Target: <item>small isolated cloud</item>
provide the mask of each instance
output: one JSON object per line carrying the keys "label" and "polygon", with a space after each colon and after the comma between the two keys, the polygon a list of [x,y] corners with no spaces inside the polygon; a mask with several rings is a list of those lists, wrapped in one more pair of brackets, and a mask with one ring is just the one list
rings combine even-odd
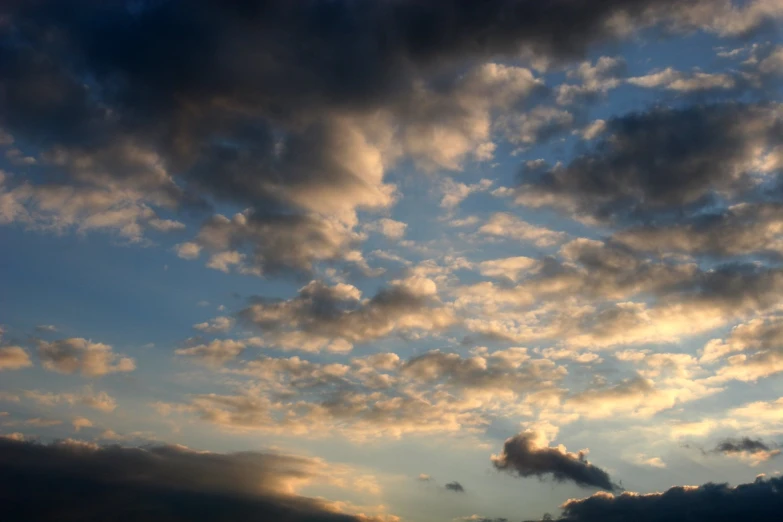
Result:
{"label": "small isolated cloud", "polygon": [[417,478],[418,481],[427,482],[429,482],[433,480],[431,476],[427,474],[421,473],[423,474],[419,474],[419,476]]}
{"label": "small isolated cloud", "polygon": [[39,355],[45,369],[65,374],[72,374],[78,372],[87,377],[97,377],[113,373],[133,371],[136,367],[135,362],[132,358],[122,356],[114,353],[110,345],[99,343],[94,343],[83,338],[69,338],[51,342],[39,341]]}
{"label": "small isolated cloud", "polygon": [[4,346],[0,348],[0,371],[5,370],[15,370],[32,366],[32,363],[28,354],[24,349],[18,346]]}
{"label": "small isolated cloud", "polygon": [[50,333],[57,332],[57,327],[53,325],[38,325],[34,328],[37,332],[46,333]]}
{"label": "small isolated cloud", "polygon": [[777,444],[766,443],[760,439],[752,439],[748,437],[743,437],[739,438],[728,438],[723,440],[718,443],[711,453],[723,454],[728,456],[732,456],[749,461],[754,465],[775,458],[781,454],[781,450]]}
{"label": "small isolated cloud", "polygon": [[611,479],[607,472],[589,463],[585,458],[585,452],[573,453],[567,452],[564,446],[548,447],[542,444],[541,436],[537,433],[528,431],[519,434],[506,440],[501,455],[492,455],[492,462],[496,469],[519,475],[521,477],[537,477],[542,480],[549,476],[558,482],[572,482],[581,487],[594,487],[614,492],[618,487]]}
{"label": "small isolated cloud", "polygon": [[89,419],[82,417],[76,417],[72,422],[75,431],[78,432],[83,428],[93,427],[93,423]]}
{"label": "small isolated cloud", "polygon": [[446,490],[458,493],[464,493],[465,491],[464,487],[458,482],[457,481],[453,481],[448,483],[444,486]]}
{"label": "small isolated cloud", "polygon": [[214,318],[207,322],[198,323],[193,325],[193,328],[202,332],[209,333],[222,333],[226,332],[232,328],[234,324],[234,320],[232,318],[224,316],[220,316]]}
{"label": "small isolated cloud", "polygon": [[364,229],[371,232],[377,232],[390,239],[401,239],[405,234],[408,225],[406,223],[387,218],[383,218],[376,221],[364,225]]}
{"label": "small isolated cloud", "polygon": [[636,455],[635,462],[640,465],[652,467],[657,468],[666,468],[667,466],[665,462],[659,457],[649,457],[643,454]]}

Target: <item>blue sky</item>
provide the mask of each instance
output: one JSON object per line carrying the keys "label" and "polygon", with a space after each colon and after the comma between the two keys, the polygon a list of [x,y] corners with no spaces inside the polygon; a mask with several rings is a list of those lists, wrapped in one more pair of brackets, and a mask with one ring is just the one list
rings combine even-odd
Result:
{"label": "blue sky", "polygon": [[[296,520],[322,520],[325,513],[353,520],[429,521],[561,518],[569,522],[599,520],[583,506],[610,497],[603,509],[615,509],[624,492],[655,493],[681,486],[724,482],[730,495],[780,479],[783,436],[783,364],[782,267],[783,71],[782,8],[777,1],[599,2],[488,2],[483,11],[458,1],[413,8],[414,1],[273,3],[266,5],[165,2],[78,2],[72,13],[46,2],[0,8],[0,242],[0,433],[6,441],[66,455],[89,443],[88,460],[104,454],[108,445],[181,459],[223,458],[237,470],[221,485],[180,483],[196,492],[244,492],[253,480],[263,485],[249,493],[307,511]],[[255,452],[261,464],[233,460],[236,452]],[[168,492],[152,471],[149,486]]]}

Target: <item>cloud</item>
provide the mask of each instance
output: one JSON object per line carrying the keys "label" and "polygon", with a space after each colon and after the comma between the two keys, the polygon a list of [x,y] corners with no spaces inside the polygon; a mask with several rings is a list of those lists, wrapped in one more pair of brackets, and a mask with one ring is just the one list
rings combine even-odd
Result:
{"label": "cloud", "polygon": [[490,423],[488,411],[500,408],[507,412],[531,414],[531,406],[523,399],[529,394],[556,390],[555,385],[566,376],[566,369],[546,359],[533,359],[523,347],[492,351],[478,347],[470,357],[438,351],[431,351],[404,361],[395,353],[382,353],[352,358],[349,364],[317,362],[297,357],[263,357],[222,368],[221,372],[230,376],[235,388],[231,394],[192,394],[185,402],[155,405],[163,415],[184,415],[186,420],[195,417],[230,431],[256,431],[314,436],[334,432],[356,440],[385,437],[396,438],[406,434],[443,433],[477,433]]}
{"label": "cloud", "polygon": [[[282,519],[300,522],[355,522],[377,520],[372,517],[357,516],[341,513],[336,505],[326,500],[303,497],[295,493],[297,486],[318,479],[324,465],[317,460],[267,453],[248,453],[225,454],[193,451],[180,446],[152,446],[144,449],[115,446],[100,447],[93,444],[68,440],[49,445],[0,439],[0,482],[3,490],[12,500],[3,507],[7,520],[29,520],[52,521],[88,513],[91,519],[110,518],[120,511],[127,520],[180,519],[209,521],[228,516],[236,520],[255,520]],[[51,497],[46,503],[34,501],[44,488]],[[76,492],[87,490],[96,493],[91,499],[83,499]]]}
{"label": "cloud", "polygon": [[735,456],[749,461],[754,465],[767,461],[780,455],[781,451],[777,445],[768,444],[759,439],[752,439],[748,437],[735,438],[737,439],[728,438],[721,441],[710,451],[713,453],[718,453],[730,456]]}
{"label": "cloud", "polygon": [[558,482],[572,482],[581,487],[593,487],[610,491],[618,490],[617,484],[613,483],[607,472],[586,461],[584,452],[570,453],[561,445],[557,447],[548,447],[541,444],[540,435],[534,432],[523,432],[506,440],[501,454],[492,456],[492,462],[496,469],[523,477],[535,476],[542,480],[548,476]]}
{"label": "cloud", "polygon": [[222,333],[226,332],[232,328],[234,324],[234,320],[231,317],[220,316],[212,319],[208,322],[199,323],[193,325],[193,328],[205,333]]}
{"label": "cloud", "polygon": [[446,490],[451,491],[457,493],[464,493],[465,491],[464,487],[458,482],[457,481],[453,481],[448,483],[444,486]]}
{"label": "cloud", "polygon": [[32,366],[32,363],[28,354],[24,349],[18,346],[0,346],[0,371],[7,370],[15,370]]}
{"label": "cloud", "polygon": [[382,338],[396,332],[402,333],[419,330],[424,331],[438,331],[450,326],[455,320],[451,311],[439,301],[437,294],[437,287],[433,281],[423,277],[413,276],[406,279],[394,281],[388,286],[381,289],[371,298],[363,298],[358,288],[344,283],[331,286],[319,281],[312,281],[300,289],[297,297],[283,301],[259,299],[238,314],[242,319],[263,332],[262,344],[305,351],[318,351],[324,349],[335,352],[349,351],[355,343],[362,343]]}
{"label": "cloud", "polygon": [[777,203],[738,203],[720,211],[705,213],[667,225],[644,225],[627,228],[614,234],[613,239],[638,251],[680,253],[692,255],[707,255],[719,257],[731,257],[758,254],[779,258],[783,253],[783,232],[780,225],[783,220],[783,206]]}
{"label": "cloud", "polygon": [[664,70],[637,77],[628,78],[627,82],[638,87],[649,88],[663,88],[669,90],[684,92],[702,91],[716,89],[732,89],[737,85],[737,80],[733,75],[718,73],[714,74],[695,71],[689,74],[668,67]]}
{"label": "cloud", "polygon": [[497,124],[510,142],[523,146],[529,146],[547,140],[571,130],[574,124],[574,115],[568,111],[554,107],[538,106],[529,111],[510,114],[500,117]]}
{"label": "cloud", "polygon": [[719,362],[724,363],[717,371],[714,379],[718,382],[733,380],[752,382],[777,374],[783,370],[783,318],[778,315],[769,315],[757,317],[745,323],[740,324],[733,328],[726,339],[714,339],[708,342],[702,351],[701,361],[708,364]]}
{"label": "cloud", "polygon": [[244,351],[247,345],[245,341],[228,339],[222,340],[217,339],[205,344],[199,344],[185,348],[176,349],[174,354],[190,357],[199,362],[207,366],[214,367],[219,367],[229,361],[233,360]]}
{"label": "cloud", "polygon": [[70,405],[81,404],[102,412],[109,413],[115,410],[117,406],[116,399],[104,391],[96,393],[90,386],[86,386],[80,394],[72,393],[58,393],[44,392],[36,390],[25,390],[23,393],[24,397],[45,406],[53,406],[57,404],[68,404]]}
{"label": "cloud", "polygon": [[336,220],[314,214],[271,216],[251,211],[246,211],[229,218],[219,214],[210,218],[202,225],[198,235],[193,241],[178,245],[178,255],[187,259],[195,259],[202,250],[209,252],[208,267],[228,273],[234,268],[241,273],[259,275],[289,271],[309,273],[317,262],[349,262],[369,271],[360,253],[355,248],[362,237],[348,226]]}
{"label": "cloud", "polygon": [[483,261],[479,265],[479,272],[483,275],[490,277],[501,278],[507,278],[512,281],[516,281],[524,274],[534,274],[540,267],[539,262],[534,259],[522,256]]}
{"label": "cloud", "polygon": [[611,520],[642,520],[646,522],[661,522],[684,518],[697,522],[726,522],[744,519],[761,520],[774,519],[783,507],[783,478],[758,478],[755,482],[731,487],[726,484],[707,483],[701,486],[675,486],[661,493],[640,494],[636,493],[626,493],[616,496],[602,492],[587,498],[570,500],[563,505],[563,515],[556,521],[563,522],[595,522]]}
{"label": "cloud", "polygon": [[53,325],[36,325],[35,330],[39,332],[50,333],[57,332],[57,327]]}
{"label": "cloud", "polygon": [[[541,163],[525,167],[517,194],[517,202],[533,208],[554,207],[579,219],[603,222],[622,222],[657,217],[687,216],[702,209],[720,195],[728,198],[751,191],[756,187],[752,177],[759,169],[761,157],[768,153],[772,154],[767,163],[780,165],[779,150],[774,148],[780,145],[781,110],[778,105],[725,103],[707,106],[696,105],[680,109],[654,108],[646,112],[629,114],[607,120],[605,136],[596,143],[592,150],[573,159],[568,164],[551,167]],[[669,143],[678,143],[678,147],[670,147]]]}
{"label": "cloud", "polygon": [[491,188],[493,181],[488,179],[483,179],[477,183],[468,185],[468,184],[457,182],[450,178],[445,178],[441,184],[442,198],[440,203],[440,207],[450,210],[455,208],[472,193],[485,192]]}
{"label": "cloud", "polygon": [[482,225],[478,231],[481,234],[528,242],[532,243],[540,247],[546,247],[554,245],[565,239],[566,235],[564,233],[555,231],[526,222],[509,213],[501,212],[497,212],[492,215],[487,222]]}
{"label": "cloud", "polygon": [[581,80],[581,84],[561,84],[557,89],[557,102],[562,105],[566,105],[578,102],[590,101],[595,99],[621,84],[621,77],[625,75],[626,64],[622,58],[603,56],[596,61],[594,65],[589,62],[583,62],[573,69],[567,72],[567,78]]}
{"label": "cloud", "polygon": [[401,239],[405,234],[406,229],[408,225],[403,222],[397,221],[387,218],[383,218],[374,222],[364,225],[365,230],[377,232],[390,239]]}
{"label": "cloud", "polygon": [[72,422],[75,431],[78,432],[83,428],[93,427],[93,423],[89,419],[82,417],[76,417]]}
{"label": "cloud", "polygon": [[122,356],[114,353],[111,346],[100,343],[94,343],[82,338],[69,338],[51,342],[39,341],[38,352],[45,369],[66,374],[70,374],[78,372],[87,377],[98,377],[113,373],[133,371],[136,367],[135,362],[132,358]]}

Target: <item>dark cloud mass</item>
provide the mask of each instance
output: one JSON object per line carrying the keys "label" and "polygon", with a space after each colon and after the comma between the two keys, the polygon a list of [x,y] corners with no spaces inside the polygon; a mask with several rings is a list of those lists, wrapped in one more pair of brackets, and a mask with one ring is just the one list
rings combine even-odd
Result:
{"label": "dark cloud mass", "polygon": [[453,482],[448,483],[444,486],[446,490],[451,491],[458,493],[464,493],[465,491],[464,487],[458,482],[457,481],[453,481]]}
{"label": "dark cloud mass", "polygon": [[719,442],[713,451],[717,453],[731,454],[747,452],[751,454],[771,452],[775,450],[775,446],[766,443],[759,439],[752,439],[747,437],[743,437],[738,439],[727,439]]}
{"label": "dark cloud mass", "polygon": [[[581,218],[614,222],[682,219],[724,199],[731,201],[737,196],[759,188],[750,175],[759,167],[754,163],[760,151],[773,151],[783,143],[783,118],[778,104],[754,104],[726,103],[713,105],[697,105],[681,109],[655,108],[648,111],[620,116],[607,121],[605,137],[590,151],[577,157],[565,166],[550,167],[539,163],[531,164],[522,172],[522,183],[518,190],[518,198],[521,203],[533,206],[553,206]],[[780,197],[776,192],[768,196]]]}
{"label": "dark cloud mass", "polygon": [[607,472],[586,461],[584,453],[580,452],[577,454],[566,452],[564,448],[556,447],[538,447],[535,440],[536,434],[531,432],[523,432],[506,440],[501,454],[493,457],[492,462],[496,469],[501,470],[524,477],[536,477],[543,479],[550,475],[557,482],[573,482],[582,487],[594,487],[610,491],[614,491],[619,488],[611,479]]}
{"label": "dark cloud mass", "polygon": [[[66,5],[56,0],[6,3],[0,10],[4,21],[0,29],[1,125],[21,143],[37,145],[52,158],[77,156],[107,168],[99,176],[157,191],[169,199],[192,201],[194,193],[252,205],[271,214],[310,207],[316,190],[349,196],[344,204],[372,207],[388,205],[389,188],[383,189],[378,175],[368,184],[367,164],[357,160],[362,144],[377,148],[385,140],[373,122],[361,118],[381,112],[403,119],[422,113],[415,101],[419,80],[469,61],[527,51],[540,58],[565,58],[583,55],[591,44],[615,38],[622,30],[617,23],[648,25],[669,17],[672,5],[684,11],[709,2],[698,0],[558,0],[547,2],[492,0],[478,3],[464,0],[371,2],[353,1],[154,1],[136,2],[83,0]],[[178,187],[167,177],[155,179],[133,167],[139,154],[128,156],[115,148],[118,143],[155,154],[166,171],[175,175]],[[316,205],[329,206],[329,198],[320,198]]]}
{"label": "dark cloud mass", "polygon": [[700,486],[681,486],[673,487],[662,493],[641,494],[627,493],[617,496],[600,493],[584,499],[570,500],[564,504],[560,522],[625,522],[631,520],[639,522],[670,522],[675,520],[693,522],[733,522],[741,520],[765,521],[778,519],[783,511],[783,478],[758,478],[755,482],[731,487],[726,484],[707,484]]}
{"label": "dark cloud mass", "polygon": [[114,446],[99,448],[90,444],[68,441],[46,445],[0,438],[0,501],[3,521],[93,521],[108,520],[173,522],[178,521],[207,522],[226,521],[355,522],[368,519],[341,514],[324,501],[292,495],[286,492],[286,481],[308,478],[306,460],[281,455],[254,453],[220,454],[197,452],[174,446],[162,446],[143,449]]}

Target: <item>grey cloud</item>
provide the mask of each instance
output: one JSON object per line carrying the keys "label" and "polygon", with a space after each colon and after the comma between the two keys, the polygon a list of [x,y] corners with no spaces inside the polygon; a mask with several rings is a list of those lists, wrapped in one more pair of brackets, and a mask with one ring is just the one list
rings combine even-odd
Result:
{"label": "grey cloud", "polygon": [[345,284],[330,286],[318,281],[313,281],[301,288],[297,297],[284,301],[274,301],[259,299],[238,314],[243,320],[261,330],[265,335],[265,342],[287,349],[301,349],[307,351],[315,351],[326,348],[332,351],[348,351],[353,344],[381,338],[393,333],[412,330],[440,330],[454,323],[452,312],[438,301],[436,285],[429,279],[414,277],[393,282],[370,298],[362,298],[358,288]]}
{"label": "grey cloud", "polygon": [[737,439],[726,439],[718,443],[716,447],[711,451],[718,453],[731,454],[747,452],[751,454],[760,453],[767,453],[775,450],[775,448],[759,439],[752,439],[748,437],[744,437]]}
{"label": "grey cloud", "polygon": [[613,239],[638,251],[659,252],[673,252],[696,255],[710,255],[720,257],[726,257],[748,255],[765,255],[778,258],[783,254],[783,235],[780,230],[780,225],[783,221],[783,206],[776,203],[741,203],[730,207],[722,211],[706,213],[668,225],[645,225],[626,229],[613,234]]}
{"label": "grey cloud", "polygon": [[[255,207],[259,219],[282,220],[293,215],[306,219],[310,212],[337,213],[350,222],[356,209],[389,207],[395,188],[383,182],[385,169],[402,152],[442,168],[459,168],[459,157],[486,143],[487,114],[457,100],[437,104],[442,85],[428,85],[422,105],[421,87],[435,76],[452,75],[467,62],[524,52],[539,58],[566,59],[583,55],[592,44],[621,37],[620,18],[631,26],[676,21],[721,32],[721,24],[740,18],[745,29],[756,27],[775,12],[735,10],[706,1],[644,0],[560,0],[544,3],[492,0],[478,4],[461,0],[425,3],[410,0],[387,2],[222,2],[209,0],[106,4],[83,0],[65,10],[59,1],[5,2],[0,57],[3,97],[0,123],[17,141],[41,150],[41,180],[53,190],[62,190],[62,183],[97,188],[132,188],[145,194],[143,204],[173,209],[214,199]],[[436,142],[422,152],[419,138],[441,123],[448,125],[452,144],[462,143],[457,157],[446,155]],[[174,223],[154,216],[143,227],[171,229]],[[399,140],[390,135],[402,120],[408,134]],[[482,91],[472,101],[498,98]],[[453,80],[448,89],[469,88]],[[156,211],[144,206],[146,216]]]}
{"label": "grey cloud", "polygon": [[212,253],[208,266],[228,272],[232,264],[237,266],[238,270],[260,275],[288,270],[294,270],[304,273],[311,272],[314,262],[346,260],[363,263],[361,256],[354,248],[362,238],[343,224],[313,215],[267,215],[246,211],[230,218],[220,215],[213,216],[203,224],[194,243]]}
{"label": "grey cloud", "polygon": [[775,520],[783,508],[783,478],[758,478],[755,482],[731,487],[726,484],[709,483],[696,487],[675,486],[661,493],[640,494],[636,493],[626,493],[616,496],[600,493],[584,499],[569,500],[563,506],[563,515],[556,521],[563,522],[619,522],[629,520],[641,522],[668,522],[672,520],[687,520],[691,522],[734,522],[738,520]]}
{"label": "grey cloud", "polygon": [[66,374],[70,374],[78,372],[87,377],[99,377],[107,374],[132,371],[136,368],[134,359],[116,354],[110,345],[93,342],[83,338],[68,338],[50,342],[38,341],[38,353],[45,369]]}
{"label": "grey cloud", "polygon": [[577,454],[566,452],[563,448],[541,447],[536,444],[536,434],[531,432],[523,432],[506,440],[501,454],[493,457],[492,462],[496,469],[508,472],[523,477],[536,477],[543,479],[549,476],[558,482],[572,482],[581,487],[593,487],[615,492],[619,487],[611,479],[607,472],[586,461],[584,453],[580,452]]}
{"label": "grey cloud", "polygon": [[464,487],[458,482],[457,481],[453,481],[448,483],[444,486],[446,490],[451,491],[457,493],[464,493],[465,491]]}
{"label": "grey cloud", "polygon": [[634,113],[607,120],[605,135],[590,151],[578,156],[566,165],[555,167],[536,165],[523,170],[517,196],[519,202],[532,207],[552,206],[581,219],[615,222],[653,218],[662,219],[680,217],[699,210],[716,201],[720,195],[730,197],[749,192],[756,187],[748,175],[755,169],[758,150],[771,149],[781,144],[783,125],[780,107],[776,105],[725,103],[706,106],[697,105],[681,109],[655,108],[643,113]]}
{"label": "grey cloud", "polygon": [[[357,521],[361,518],[340,513],[326,501],[292,495],[287,492],[287,485],[294,481],[312,477],[308,459],[273,454],[251,453],[222,454],[197,452],[176,446],[158,446],[145,448],[99,447],[89,443],[66,441],[49,445],[0,439],[0,498],[3,504],[3,519],[11,522],[33,520],[44,522],[67,519],[90,520],[105,520],[119,517],[131,521],[161,520],[212,521],[226,519],[247,521],[276,519],[300,522]],[[41,491],[46,491],[46,501],[41,501]]]}

